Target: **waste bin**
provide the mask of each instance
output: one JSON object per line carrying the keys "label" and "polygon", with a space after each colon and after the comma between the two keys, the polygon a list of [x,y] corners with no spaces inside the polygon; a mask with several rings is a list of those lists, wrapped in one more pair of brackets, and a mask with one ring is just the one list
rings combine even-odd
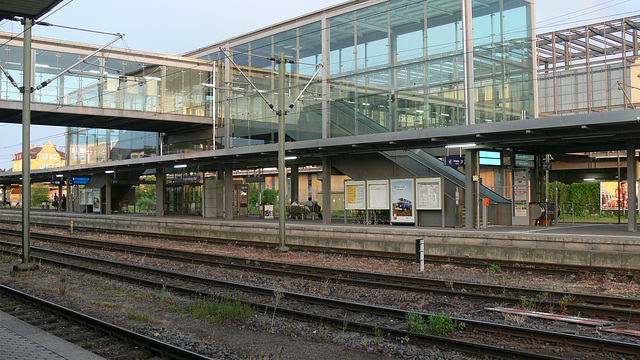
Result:
{"label": "waste bin", "polygon": [[274,219],[274,205],[272,204],[263,204],[261,207],[261,218],[266,219]]}

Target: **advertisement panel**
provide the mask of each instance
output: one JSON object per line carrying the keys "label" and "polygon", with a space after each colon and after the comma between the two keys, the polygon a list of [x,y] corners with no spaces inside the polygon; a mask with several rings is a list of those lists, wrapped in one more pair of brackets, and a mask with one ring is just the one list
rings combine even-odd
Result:
{"label": "advertisement panel", "polygon": [[414,208],[414,179],[391,179],[391,197],[392,201],[391,208],[391,223],[415,223]]}
{"label": "advertisement panel", "polygon": [[439,177],[435,178],[418,178],[416,181],[416,185],[417,201],[416,208],[420,210],[442,210],[442,200],[443,196],[442,187],[442,178]]}
{"label": "advertisement panel", "polygon": [[345,209],[348,210],[365,210],[365,181],[345,181],[345,192],[346,196]]}
{"label": "advertisement panel", "polygon": [[96,213],[100,213],[101,211],[101,196],[100,198],[101,189],[93,189],[92,195],[93,199],[93,212]]}
{"label": "advertisement panel", "polygon": [[371,210],[388,210],[390,206],[389,203],[389,180],[367,180],[367,191],[368,199],[367,208]]}
{"label": "advertisement panel", "polygon": [[[600,210],[628,210],[628,182],[620,182],[620,187],[618,187],[618,182],[600,182]],[[638,194],[638,185],[636,182],[636,194]]]}

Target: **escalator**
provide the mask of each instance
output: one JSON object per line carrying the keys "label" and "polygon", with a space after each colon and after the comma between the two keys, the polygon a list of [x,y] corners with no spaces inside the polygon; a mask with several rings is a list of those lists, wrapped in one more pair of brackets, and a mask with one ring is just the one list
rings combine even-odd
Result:
{"label": "escalator", "polygon": [[[442,161],[421,149],[414,149],[407,151],[384,151],[379,153],[385,158],[404,169],[415,176],[442,176],[445,180],[450,182],[456,186],[465,188],[465,175],[456,169],[445,165]],[[336,136],[339,133],[345,136],[352,135],[358,135],[370,133],[379,133],[388,132],[388,129],[372,119],[356,111],[352,107],[345,103],[336,101],[331,103],[332,130]],[[506,204],[511,202],[499,194],[482,185],[479,193],[482,198],[489,198],[492,203]],[[338,169],[347,175],[352,177],[348,167]],[[357,116],[357,122],[349,128],[346,127],[349,122],[353,123],[354,116]],[[377,165],[381,159],[376,159]]]}

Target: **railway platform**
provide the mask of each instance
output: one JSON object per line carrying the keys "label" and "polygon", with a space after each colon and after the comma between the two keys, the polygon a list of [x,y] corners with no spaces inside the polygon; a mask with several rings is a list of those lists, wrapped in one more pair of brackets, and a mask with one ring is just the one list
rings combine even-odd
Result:
{"label": "railway platform", "polygon": [[92,353],[20,320],[4,312],[0,311],[0,359],[7,360],[99,360],[104,358]]}
{"label": "railway platform", "polygon": [[[382,251],[415,254],[415,239],[425,239],[425,255],[452,256],[486,259],[622,268],[640,270],[640,233],[627,232],[627,224],[598,224],[562,223],[551,226],[490,226],[486,229],[474,230],[447,228],[404,226],[345,224],[343,219],[334,219],[333,224],[324,224],[319,220],[286,220],[286,240],[288,245],[298,245],[360,250]],[[142,214],[116,214],[110,215],[69,213],[43,210],[31,212],[32,224],[50,224],[70,228],[71,222],[78,228],[137,231],[158,234],[224,239],[230,241],[251,241],[278,244],[278,220],[265,220],[253,217],[228,220],[187,216],[174,216],[158,217]],[[21,212],[17,209],[1,209],[0,221],[21,221]]]}

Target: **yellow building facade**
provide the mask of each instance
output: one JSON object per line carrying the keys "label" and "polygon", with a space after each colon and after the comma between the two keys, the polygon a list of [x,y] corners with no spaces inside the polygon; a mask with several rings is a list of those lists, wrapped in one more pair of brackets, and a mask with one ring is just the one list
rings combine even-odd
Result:
{"label": "yellow building facade", "polygon": [[[39,147],[32,145],[30,150],[31,162],[31,169],[40,169],[61,167],[66,165],[65,153],[57,150],[57,145],[52,144],[49,140],[43,146]],[[12,161],[12,171],[22,171],[22,164],[23,154],[19,153],[14,155],[14,159]]]}

